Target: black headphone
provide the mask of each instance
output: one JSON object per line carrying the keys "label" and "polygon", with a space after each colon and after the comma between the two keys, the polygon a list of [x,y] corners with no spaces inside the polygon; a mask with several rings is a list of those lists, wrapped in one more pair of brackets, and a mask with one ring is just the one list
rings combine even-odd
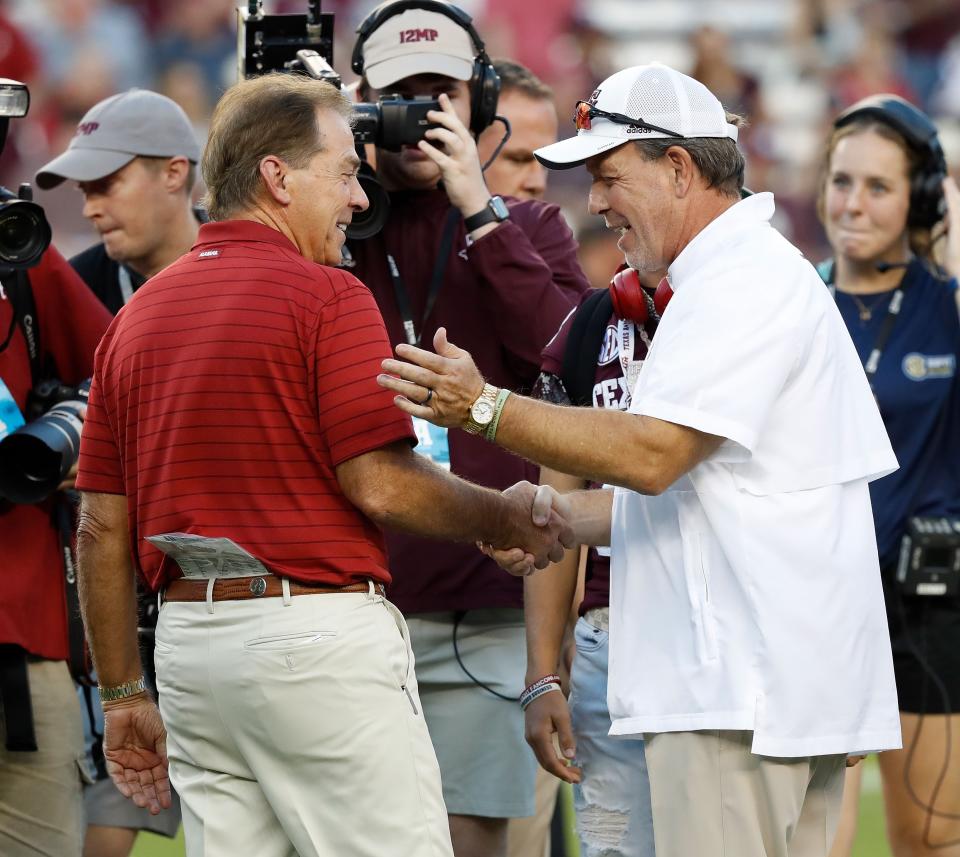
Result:
{"label": "black headphone", "polygon": [[494,121],[500,89],[500,80],[486,52],[484,44],[473,26],[471,17],[460,8],[443,0],[398,0],[382,4],[373,10],[364,20],[357,29],[358,36],[351,59],[351,69],[358,75],[364,75],[363,47],[369,36],[388,19],[411,9],[420,9],[437,13],[449,18],[468,33],[476,52],[472,77],[469,83],[471,94],[471,112],[470,131],[477,136]]}
{"label": "black headphone", "polygon": [[842,112],[834,122],[834,129],[838,129],[858,120],[869,118],[887,125],[901,134],[910,147],[921,155],[921,163],[911,181],[908,226],[914,228],[932,228],[945,214],[945,202],[942,189],[942,182],[947,173],[945,156],[937,135],[937,129],[927,115],[899,96],[888,94],[881,94],[863,99]]}

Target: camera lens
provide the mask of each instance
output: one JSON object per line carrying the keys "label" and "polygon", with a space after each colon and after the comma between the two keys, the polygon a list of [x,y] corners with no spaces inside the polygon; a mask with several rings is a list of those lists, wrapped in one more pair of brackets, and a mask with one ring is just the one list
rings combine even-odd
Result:
{"label": "camera lens", "polygon": [[34,203],[22,200],[9,200],[0,207],[0,263],[17,268],[27,268],[36,264],[49,245],[51,238],[51,231],[41,207]]}
{"label": "camera lens", "polygon": [[21,255],[28,246],[32,235],[32,224],[29,218],[14,216],[0,219],[0,245],[9,249],[11,254]]}
{"label": "camera lens", "polygon": [[85,403],[85,385],[78,392],[82,398],[60,402],[39,418],[18,429],[0,441],[0,496],[19,504],[31,504],[40,502],[53,493],[69,472],[79,455],[82,428],[81,409]]}
{"label": "camera lens", "polygon": [[371,237],[379,232],[385,224],[389,214],[390,203],[389,196],[380,183],[372,167],[366,162],[362,162],[359,171],[358,180],[368,199],[369,204],[367,210],[360,212],[355,212],[346,232],[348,237],[355,240],[364,240]]}

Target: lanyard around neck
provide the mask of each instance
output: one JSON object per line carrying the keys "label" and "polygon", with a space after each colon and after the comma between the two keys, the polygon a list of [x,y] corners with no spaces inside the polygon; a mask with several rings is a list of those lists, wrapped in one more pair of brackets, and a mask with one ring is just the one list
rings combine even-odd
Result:
{"label": "lanyard around neck", "polygon": [[388,252],[386,257],[407,344],[419,345],[426,322],[433,309],[441,288],[449,259],[456,227],[461,218],[457,209],[451,207],[446,218],[436,258],[433,267],[433,271],[419,333],[416,331],[410,297],[394,257]]}
{"label": "lanyard around neck", "polygon": [[[872,348],[863,366],[872,388],[873,379],[876,374],[882,354],[888,343],[901,309],[904,296],[905,288],[901,280],[901,285],[897,287],[892,296],[885,316]],[[827,285],[835,299],[837,291],[835,284],[831,283]]]}

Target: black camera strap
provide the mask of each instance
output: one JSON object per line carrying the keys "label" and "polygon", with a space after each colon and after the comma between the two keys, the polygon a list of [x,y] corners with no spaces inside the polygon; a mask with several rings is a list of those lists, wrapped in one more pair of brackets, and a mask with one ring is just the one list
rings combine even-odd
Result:
{"label": "black camera strap", "polygon": [[9,271],[0,275],[0,280],[11,304],[12,312],[11,326],[0,348],[0,352],[9,345],[15,325],[21,329],[27,348],[31,371],[31,387],[35,387],[42,378],[40,333],[35,300],[27,272],[21,270]]}
{"label": "black camera strap", "polygon": [[36,741],[29,684],[27,653],[22,647],[11,644],[1,644],[0,649],[0,700],[2,704],[5,729],[5,750],[18,752],[25,751],[35,752],[38,748]]}
{"label": "black camera strap", "polygon": [[442,286],[450,255],[457,225],[461,219],[459,211],[451,206],[446,218],[434,266],[419,333],[416,331],[410,297],[395,260],[392,254],[387,253],[387,264],[393,285],[398,308],[401,316],[406,342],[411,345],[419,345],[426,322],[433,309]]}
{"label": "black camera strap", "polygon": [[76,527],[76,512],[79,495],[74,491],[57,492],[54,498],[54,510],[55,522],[59,537],[64,568],[64,585],[65,589],[69,654],[68,665],[72,676],[78,684],[92,686],[96,685],[90,660],[82,618],[75,561],[74,538]]}

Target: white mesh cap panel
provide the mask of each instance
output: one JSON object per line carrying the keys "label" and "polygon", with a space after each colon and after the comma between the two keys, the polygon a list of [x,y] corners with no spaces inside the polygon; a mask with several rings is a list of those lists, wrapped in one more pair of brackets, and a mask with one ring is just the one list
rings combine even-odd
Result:
{"label": "white mesh cap panel", "polygon": [[[624,105],[621,111],[627,115],[689,137],[720,137],[729,136],[724,110],[718,99],[701,83],[666,66],[654,63],[632,69],[635,75]],[[658,137],[662,135],[652,132],[647,137]],[[612,105],[605,109],[616,110]]]}
{"label": "white mesh cap panel", "polygon": [[706,87],[691,79],[686,78],[697,86],[684,86],[689,104],[691,130],[687,133],[691,136],[699,136],[708,133],[712,136],[724,136],[726,122],[724,109],[717,99]]}
{"label": "white mesh cap panel", "polygon": [[685,133],[680,120],[683,110],[676,88],[666,68],[646,67],[637,76],[628,96],[626,108],[623,112],[627,115],[681,134]]}

